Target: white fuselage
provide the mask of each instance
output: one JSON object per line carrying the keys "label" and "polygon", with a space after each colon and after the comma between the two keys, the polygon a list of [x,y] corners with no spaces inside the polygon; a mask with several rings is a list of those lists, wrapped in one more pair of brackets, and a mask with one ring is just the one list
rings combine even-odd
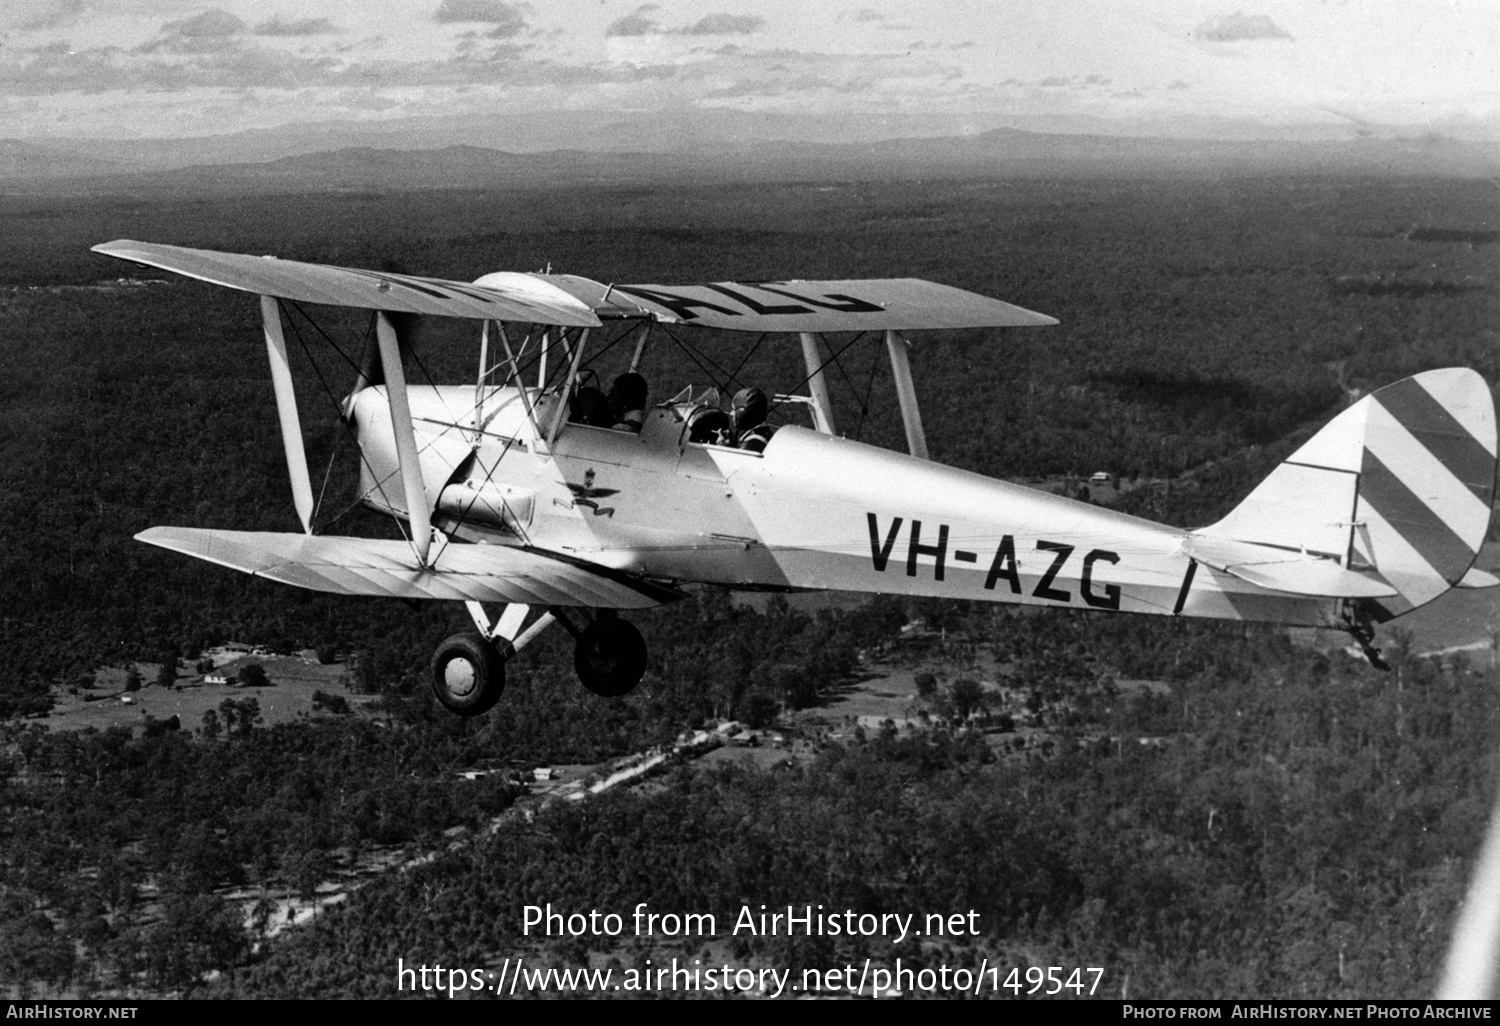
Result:
{"label": "white fuselage", "polygon": [[[686,406],[650,409],[640,434],[560,422],[549,446],[557,400],[512,388],[488,389],[479,404],[473,386],[410,387],[410,405],[434,527],[469,542],[527,546],[663,581],[709,583],[739,588],[844,590],[1330,626],[1339,625],[1336,600],[1292,596],[1259,587],[1195,562],[1182,550],[1186,531],[793,425],[780,428],[763,453],[686,441]],[[363,454],[362,489],[366,503],[402,516],[405,512],[385,390],[376,386],[355,395],[351,408]]]}

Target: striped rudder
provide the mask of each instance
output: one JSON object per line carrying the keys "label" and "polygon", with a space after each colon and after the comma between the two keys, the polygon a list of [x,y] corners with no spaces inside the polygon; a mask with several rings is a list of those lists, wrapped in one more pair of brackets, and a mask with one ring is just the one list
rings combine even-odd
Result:
{"label": "striped rudder", "polygon": [[1353,567],[1366,564],[1399,591],[1399,596],[1367,603],[1373,619],[1384,621],[1431,601],[1461,580],[1472,565],[1487,532],[1494,493],[1497,443],[1494,409],[1489,389],[1478,373],[1460,368],[1427,372],[1380,389],[1361,402],[1369,404],[1363,436],[1358,504],[1352,550]]}
{"label": "striped rudder", "polygon": [[1358,600],[1366,616],[1383,622],[1431,601],[1466,577],[1487,532],[1495,485],[1497,444],[1494,406],[1488,386],[1475,371],[1459,368],[1429,371],[1382,388],[1349,407],[1284,462],[1225,519],[1201,532],[1206,535],[1301,551],[1333,560],[1395,589],[1397,596]]}

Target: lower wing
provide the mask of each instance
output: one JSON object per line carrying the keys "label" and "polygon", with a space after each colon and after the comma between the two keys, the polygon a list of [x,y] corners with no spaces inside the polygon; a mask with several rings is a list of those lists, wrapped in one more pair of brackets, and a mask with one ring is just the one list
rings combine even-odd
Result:
{"label": "lower wing", "polygon": [[619,609],[649,608],[684,597],[680,592],[604,567],[513,547],[473,544],[448,544],[427,567],[420,566],[408,542],[333,536],[155,527],[134,536],[144,542],[289,585],[336,594],[417,599],[463,600]]}

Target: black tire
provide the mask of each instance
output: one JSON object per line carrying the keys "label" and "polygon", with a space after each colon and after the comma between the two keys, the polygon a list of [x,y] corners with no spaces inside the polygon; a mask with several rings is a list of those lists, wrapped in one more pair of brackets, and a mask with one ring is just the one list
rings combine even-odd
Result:
{"label": "black tire", "polygon": [[493,707],[505,688],[504,664],[490,643],[475,633],[461,633],[448,638],[436,648],[431,662],[432,686],[435,697],[448,710],[458,715],[468,717],[480,715]]}
{"label": "black tire", "polygon": [[585,689],[604,697],[621,697],[632,691],[644,675],[647,661],[647,650],[643,637],[633,625],[614,616],[605,616],[595,620],[584,629],[575,646],[575,670]]}

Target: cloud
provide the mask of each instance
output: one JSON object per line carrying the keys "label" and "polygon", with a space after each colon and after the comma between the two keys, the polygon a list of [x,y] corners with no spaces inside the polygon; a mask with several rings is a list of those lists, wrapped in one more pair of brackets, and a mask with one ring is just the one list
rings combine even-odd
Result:
{"label": "cloud", "polygon": [[1197,38],[1215,42],[1280,39],[1292,40],[1292,36],[1279,26],[1267,15],[1244,15],[1240,10],[1231,15],[1212,18],[1199,25],[1194,31]]}
{"label": "cloud", "polygon": [[240,37],[246,30],[246,24],[234,15],[219,9],[208,9],[190,18],[163,24],[157,37],[137,48],[140,53],[169,53],[186,55],[219,53],[236,49],[241,43]]}
{"label": "cloud", "polygon": [[323,84],[336,69],[336,62],[326,57],[303,57],[278,49],[247,46],[216,58],[178,67],[175,72],[185,84],[196,86],[207,85],[231,88],[263,87],[278,88],[293,88]]}
{"label": "cloud", "polygon": [[713,60],[683,65],[679,76],[680,95],[691,95],[697,104],[731,105],[747,109],[766,109],[766,105],[790,103],[805,109],[827,103],[844,105],[855,96],[861,109],[872,110],[898,96],[910,96],[914,90],[929,98],[947,98],[966,88],[961,69],[950,61],[923,54],[832,54],[776,49],[721,56]]}
{"label": "cloud", "polygon": [[606,30],[606,37],[638,37],[663,34],[694,36],[740,35],[758,32],[766,26],[766,19],[755,15],[738,15],[727,13],[714,13],[706,15],[690,25],[672,29],[665,28],[651,15],[660,9],[659,4],[649,3],[636,8],[629,14],[611,23]]}
{"label": "cloud", "polygon": [[467,49],[447,60],[431,61],[378,58],[354,63],[329,75],[328,84],[352,87],[453,87],[461,89],[494,85],[528,88],[590,89],[603,85],[613,85],[672,78],[678,73],[674,65],[582,65],[528,58],[526,47],[498,46],[487,52],[475,48]]}
{"label": "cloud", "polygon": [[705,16],[691,26],[678,30],[683,35],[707,35],[748,34],[756,32],[765,27],[766,22],[763,17],[751,15],[737,15],[725,13],[713,13]]}
{"label": "cloud", "polygon": [[184,38],[193,39],[232,36],[245,30],[245,23],[234,15],[219,9],[209,9],[191,18],[164,24],[161,30],[162,35],[174,35]]}
{"label": "cloud", "polygon": [[[634,4],[615,9],[651,23],[647,39],[672,44],[665,55],[648,48],[626,60],[608,52],[580,62],[572,53],[560,57],[542,45],[522,46],[529,38],[485,39],[492,22],[439,26],[431,23],[437,0],[419,9],[429,34],[447,38],[443,49],[400,46],[393,37],[383,47],[354,33],[353,26],[340,16],[316,17],[316,9],[267,4],[245,22],[217,10],[189,8],[165,25],[161,16],[149,23],[160,30],[144,47],[87,42],[36,44],[0,51],[0,94],[19,102],[29,97],[70,95],[66,102],[101,109],[94,97],[133,94],[116,102],[134,104],[194,104],[212,89],[251,93],[270,105],[319,104],[323,95],[378,95],[400,88],[399,103],[425,103],[429,86],[436,95],[479,95],[488,87],[511,99],[522,92],[540,99],[583,103],[601,93],[642,106],[703,103],[711,95],[738,106],[814,105],[874,91],[884,96],[888,81],[902,97],[931,82],[951,98],[956,65],[930,48],[919,55],[834,55],[754,48],[766,38],[745,22],[709,22],[708,28],[738,30],[733,34],[686,35],[704,17],[704,9],[657,27],[660,10]],[[663,59],[691,46],[694,59]],[[532,9],[516,4],[511,7],[534,21]],[[312,36],[312,44],[290,34],[294,31]],[[610,42],[629,51],[630,40]]]}
{"label": "cloud", "polygon": [[330,59],[302,57],[280,50],[251,46],[237,40],[213,50],[183,51],[129,51],[110,46],[91,49],[74,49],[68,42],[57,42],[31,50],[24,62],[0,65],[0,89],[15,95],[49,95],[67,92],[95,94],[116,90],[170,90],[200,87],[241,88],[257,87],[290,88],[326,83],[336,73],[336,63]]}
{"label": "cloud", "polygon": [[74,21],[82,14],[86,6],[86,0],[51,0],[47,2],[32,5],[30,16],[21,21],[17,27],[23,31],[57,28]]}
{"label": "cloud", "polygon": [[7,63],[0,71],[0,85],[9,93],[35,95],[74,90],[94,92],[121,87],[121,50],[113,47],[90,51],[77,51],[67,41],[58,41],[35,48],[28,53],[29,59],[23,63]]}
{"label": "cloud", "polygon": [[661,8],[656,3],[648,3],[610,24],[606,31],[606,37],[638,37],[661,32],[662,28],[656,21],[647,15]]}
{"label": "cloud", "polygon": [[281,20],[278,15],[254,27],[254,34],[261,36],[307,36],[338,33],[338,29],[326,18],[320,17],[287,22]]}
{"label": "cloud", "polygon": [[507,3],[502,0],[443,0],[433,16],[434,20],[440,23],[484,23],[494,26],[487,35],[493,38],[508,38],[518,34],[528,27],[525,17],[525,5]]}

